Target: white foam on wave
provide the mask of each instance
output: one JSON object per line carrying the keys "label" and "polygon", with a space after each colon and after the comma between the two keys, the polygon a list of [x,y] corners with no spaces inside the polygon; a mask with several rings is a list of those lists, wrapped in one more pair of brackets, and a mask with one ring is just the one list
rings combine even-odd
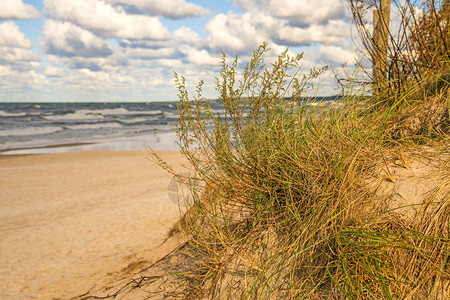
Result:
{"label": "white foam on wave", "polygon": [[161,110],[141,111],[130,111],[124,108],[118,108],[114,109],[109,109],[99,110],[95,112],[99,112],[104,115],[159,115],[163,113],[163,111]]}
{"label": "white foam on wave", "polygon": [[165,112],[164,111],[164,116],[168,118],[177,118],[179,117],[178,112],[174,112],[169,111]]}
{"label": "white foam on wave", "polygon": [[92,113],[104,115],[158,115],[163,113],[163,111],[161,110],[140,111],[134,111],[128,110],[124,108],[116,108],[112,109],[108,109],[92,110],[90,112]]}
{"label": "white foam on wave", "polygon": [[15,117],[24,116],[27,114],[25,113],[10,113],[0,110],[0,117]]}
{"label": "white foam on wave", "polygon": [[124,108],[117,108],[115,109],[89,110],[77,110],[74,112],[65,114],[57,115],[43,115],[42,118],[51,121],[77,120],[99,120],[103,119],[107,115],[113,116],[128,115],[159,115],[163,114],[162,110],[144,111],[130,111]]}
{"label": "white foam on wave", "polygon": [[42,118],[48,120],[52,121],[73,120],[97,120],[105,118],[101,114],[94,112],[90,110],[78,110],[74,112],[62,115],[43,115]]}
{"label": "white foam on wave", "polygon": [[74,125],[64,126],[64,129],[77,130],[90,130],[104,128],[119,128],[123,127],[119,124],[117,123],[97,123],[93,124],[84,124]]}
{"label": "white foam on wave", "polygon": [[155,120],[158,118],[134,118],[130,119],[120,119],[120,122],[128,124],[139,123],[151,120]]}
{"label": "white foam on wave", "polygon": [[309,102],[305,103],[309,106],[314,107],[324,107],[335,108],[340,107],[341,103],[334,101],[316,101],[312,102]]}
{"label": "white foam on wave", "polygon": [[0,133],[0,137],[16,136],[37,135],[47,134],[57,132],[63,130],[63,128],[61,127],[50,126],[48,127],[33,127],[17,129],[5,130],[1,130]]}

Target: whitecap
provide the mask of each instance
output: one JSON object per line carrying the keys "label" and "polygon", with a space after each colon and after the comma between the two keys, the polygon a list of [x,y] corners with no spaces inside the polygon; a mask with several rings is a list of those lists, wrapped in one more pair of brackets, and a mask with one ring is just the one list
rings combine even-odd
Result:
{"label": "whitecap", "polygon": [[62,115],[43,115],[42,118],[51,121],[74,120],[97,120],[105,118],[99,113],[94,112],[90,110],[78,110],[74,112]]}
{"label": "whitecap", "polygon": [[24,116],[27,114],[25,113],[10,113],[3,111],[0,110],[0,117],[15,117]]}
{"label": "whitecap", "polygon": [[124,108],[116,108],[114,109],[110,109],[94,110],[93,112],[102,114],[103,115],[158,115],[163,114],[163,111],[161,110],[140,111],[130,111]]}
{"label": "whitecap", "polygon": [[15,129],[5,130],[1,130],[0,133],[0,137],[17,136],[36,135],[40,135],[52,133],[57,132],[63,130],[63,128],[61,127],[49,126],[51,127],[34,127]]}
{"label": "whitecap", "polygon": [[130,119],[120,119],[121,124],[122,123],[131,124],[145,122],[151,120],[156,120],[153,118],[132,118]]}
{"label": "whitecap", "polygon": [[94,124],[84,124],[74,125],[64,126],[65,129],[76,130],[91,130],[103,128],[119,128],[123,127],[119,124],[117,123],[98,123]]}

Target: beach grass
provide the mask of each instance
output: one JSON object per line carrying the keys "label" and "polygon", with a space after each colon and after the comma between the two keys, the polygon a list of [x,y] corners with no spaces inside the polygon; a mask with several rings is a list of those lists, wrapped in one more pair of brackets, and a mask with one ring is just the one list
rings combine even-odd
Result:
{"label": "beach grass", "polygon": [[[187,185],[192,196],[189,211],[183,215],[180,225],[188,240],[187,253],[200,263],[184,273],[194,279],[191,292],[185,298],[231,299],[446,299],[450,292],[450,201],[449,98],[448,84],[444,84],[430,92],[430,83],[442,78],[442,67],[418,81],[415,76],[399,90],[395,84],[383,94],[374,96],[359,93],[358,82],[335,102],[316,102],[314,95],[320,95],[320,84],[314,85],[326,68],[313,69],[305,77],[297,76],[302,56],[289,57],[287,50],[267,68],[263,58],[269,46],[265,43],[253,52],[253,57],[238,77],[238,58],[227,64],[224,55],[221,74],[217,79],[217,90],[225,108],[225,115],[216,115],[202,95],[202,81],[193,97],[188,94],[183,76],[175,75],[180,99],[177,133],[181,151],[195,169],[190,176],[179,176],[180,181]],[[155,154],[154,158],[169,172],[178,175]],[[306,93],[313,95],[306,100],[302,96]]]}

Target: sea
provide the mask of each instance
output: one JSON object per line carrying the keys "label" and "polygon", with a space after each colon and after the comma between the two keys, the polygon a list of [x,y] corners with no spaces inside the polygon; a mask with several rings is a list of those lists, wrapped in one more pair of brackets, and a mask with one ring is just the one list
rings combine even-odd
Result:
{"label": "sea", "polygon": [[50,153],[87,150],[142,150],[150,148],[157,150],[174,150],[178,149],[176,142],[175,125],[178,118],[177,102],[154,102],[150,103],[0,103],[0,155]]}
{"label": "sea", "polygon": [[[144,150],[150,148],[156,150],[178,150],[177,140],[175,129],[178,118],[177,102],[165,102],[131,103],[0,103],[0,155],[33,154],[65,152],[88,150]],[[208,101],[215,113],[222,114],[224,110],[223,104],[217,100]],[[317,99],[316,103],[336,103],[336,97]]]}

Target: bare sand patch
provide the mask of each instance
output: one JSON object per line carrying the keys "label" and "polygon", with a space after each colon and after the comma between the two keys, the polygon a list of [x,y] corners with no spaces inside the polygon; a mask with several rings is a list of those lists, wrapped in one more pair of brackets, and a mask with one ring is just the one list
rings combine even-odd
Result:
{"label": "bare sand patch", "polygon": [[[176,243],[161,245],[165,239],[168,231],[179,217],[178,206],[171,202],[167,194],[167,185],[172,177],[150,160],[147,151],[85,151],[81,152],[22,156],[0,156],[0,204],[2,208],[0,212],[0,299],[68,299],[90,289],[95,283],[124,270],[132,271],[145,264],[150,264],[164,256]],[[178,168],[184,163],[180,152],[168,152],[159,152],[163,158]]]}

